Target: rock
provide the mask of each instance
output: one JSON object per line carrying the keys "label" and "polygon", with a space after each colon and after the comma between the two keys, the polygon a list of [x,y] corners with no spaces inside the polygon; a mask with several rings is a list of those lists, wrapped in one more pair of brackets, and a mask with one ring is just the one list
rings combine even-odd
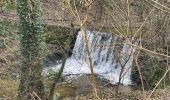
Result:
{"label": "rock", "polygon": [[54,92],[56,97],[64,97],[75,96],[76,94],[75,95],[76,91],[76,88],[70,83],[60,83],[56,85],[55,92]]}
{"label": "rock", "polygon": [[[77,88],[76,91],[76,93],[77,95],[82,94],[87,94],[92,92],[92,82],[90,74],[85,74],[81,75],[77,75],[79,76],[75,78],[70,81],[71,82],[73,86]],[[113,86],[114,85],[110,84],[108,80],[102,78],[98,75],[96,75],[97,86],[98,88],[109,87]]]}

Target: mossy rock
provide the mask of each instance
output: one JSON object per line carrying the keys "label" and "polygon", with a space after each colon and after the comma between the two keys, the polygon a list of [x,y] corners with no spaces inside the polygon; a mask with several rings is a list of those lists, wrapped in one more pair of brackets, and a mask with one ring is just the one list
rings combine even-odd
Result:
{"label": "mossy rock", "polygon": [[[52,66],[56,64],[56,60],[61,60],[63,55],[63,49],[66,45],[66,42],[69,37],[69,40],[71,36],[71,42],[69,46],[68,58],[69,57],[70,57],[72,53],[72,49],[73,50],[76,39],[77,34],[79,30],[80,29],[74,29],[73,28],[74,32],[73,34],[70,34],[70,30],[72,30],[68,27],[64,27],[52,25],[46,25],[44,30],[46,34],[46,40],[45,40],[49,47],[50,52],[51,53],[46,56],[45,64],[43,65],[48,66]],[[50,46],[50,45],[52,45],[51,49]]]}
{"label": "mossy rock", "polygon": [[62,45],[64,42],[65,44],[65,42],[70,35],[70,28],[57,26],[51,26],[53,25],[49,26],[51,25],[46,26],[48,25],[45,26],[46,39],[46,43],[57,44],[58,44]]}
{"label": "mossy rock", "polygon": [[58,83],[55,89],[55,94],[53,94],[57,97],[64,97],[75,96],[76,94],[76,89],[73,85],[72,87],[72,84],[68,83],[60,83],[59,85]]}

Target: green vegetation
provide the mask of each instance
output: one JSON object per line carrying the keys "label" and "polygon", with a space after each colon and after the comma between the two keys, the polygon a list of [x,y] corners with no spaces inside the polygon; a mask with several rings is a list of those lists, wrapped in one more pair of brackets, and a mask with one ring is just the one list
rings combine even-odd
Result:
{"label": "green vegetation", "polygon": [[[68,96],[75,96],[74,100],[78,98],[80,100],[92,99],[93,96],[89,88],[89,94],[81,93],[85,96],[78,95],[76,98],[76,88],[67,83],[61,84],[63,78],[62,73],[67,56],[65,54],[71,55],[77,33],[75,28],[73,34],[70,34],[69,22],[73,22],[77,28],[86,24],[88,29],[113,34],[122,37],[123,43],[132,44],[138,48],[133,55],[138,61],[145,88],[146,97],[151,93],[150,89],[153,89],[160,80],[167,70],[169,66],[170,39],[170,31],[169,27],[170,23],[169,14],[169,0],[156,0],[158,1],[148,0],[90,0],[43,0],[43,11],[45,11],[42,20],[41,0],[0,0],[0,67],[0,98],[13,99],[18,99],[22,100],[35,98],[36,100],[39,97],[43,100],[49,95],[50,89],[55,92],[51,92],[51,96],[63,97]],[[116,94],[114,89],[105,93],[108,88],[105,86],[103,90],[99,90],[99,94],[102,99],[126,100],[143,99],[141,90],[141,82],[136,63],[133,63],[132,79],[137,85],[138,89],[131,92]],[[151,97],[154,100],[169,100],[170,98],[169,86],[170,82],[170,75],[167,75],[161,82]],[[55,60],[63,58],[63,65],[60,72],[55,72],[49,69],[49,73],[46,77],[41,75],[42,71],[43,59],[49,56]],[[119,43],[117,44],[113,44],[113,49],[109,50],[120,51],[115,47],[118,47]],[[67,25],[62,27],[57,25],[65,24],[65,20]],[[43,24],[43,20],[47,20],[47,24]],[[137,57],[136,52],[139,51],[140,53]],[[48,48],[49,52],[45,52]],[[78,80],[83,84],[82,80]],[[53,21],[51,25],[50,21]],[[18,11],[18,14],[15,12]]]}
{"label": "green vegetation", "polygon": [[46,40],[45,39],[46,43],[51,44],[53,44],[64,45],[64,44],[69,36],[70,30],[70,28],[55,26],[45,25],[47,26],[45,26]]}
{"label": "green vegetation", "polygon": [[[21,100],[28,99],[32,99],[33,97],[37,100],[38,100],[38,98],[42,98],[45,100],[46,97],[43,83],[42,82],[42,75],[41,77],[43,63],[44,51],[44,43],[45,39],[44,38],[43,27],[42,18],[42,14],[39,1],[23,0],[19,0],[17,1],[18,5],[18,9],[17,9],[19,16],[19,25],[18,25],[20,40],[20,47],[22,59],[22,63],[20,77],[20,81],[18,93],[18,99]],[[34,92],[40,97],[37,97],[35,94],[32,98],[32,93]]]}
{"label": "green vegetation", "polygon": [[2,5],[2,11],[5,12],[14,11],[17,7],[17,0],[3,0],[1,1]]}
{"label": "green vegetation", "polygon": [[[157,82],[161,79],[166,71],[166,63],[162,62],[160,62],[157,58],[151,57],[147,55],[142,54],[143,56],[138,58],[138,61],[140,61],[139,64],[140,64],[141,72],[142,75],[145,88],[146,89],[152,89],[156,86]],[[135,64],[133,64],[132,77],[133,82],[137,83],[137,85],[141,85],[139,73],[137,69],[137,65],[136,67]],[[166,76],[163,81],[162,80],[161,84],[159,84],[158,88],[164,88],[169,84]]]}

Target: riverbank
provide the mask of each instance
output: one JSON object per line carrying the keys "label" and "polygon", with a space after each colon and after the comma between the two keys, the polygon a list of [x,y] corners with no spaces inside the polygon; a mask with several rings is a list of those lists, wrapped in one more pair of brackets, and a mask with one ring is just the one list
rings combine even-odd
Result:
{"label": "riverbank", "polygon": [[[135,90],[127,92],[123,92],[118,95],[116,95],[115,90],[115,88],[114,87],[110,88],[112,87],[102,87],[104,88],[100,88],[98,92],[98,96],[102,99],[100,100],[143,100],[143,96],[142,93],[143,93],[142,91],[138,90]],[[3,98],[5,98],[7,100],[11,100],[15,99],[17,91],[18,83],[12,80],[0,80],[0,99]],[[167,87],[163,89],[158,89],[152,94],[154,95],[152,95],[150,100],[170,100],[170,86]],[[77,93],[75,96],[65,97],[64,96],[60,98],[63,98],[63,100],[92,100],[93,97],[91,92],[89,90],[89,93],[82,93],[77,95]],[[149,90],[144,92],[147,95],[144,97],[148,97],[151,92],[151,90]],[[124,89],[123,87],[122,90]],[[55,94],[57,94],[56,92]],[[64,91],[64,88],[63,89]]]}

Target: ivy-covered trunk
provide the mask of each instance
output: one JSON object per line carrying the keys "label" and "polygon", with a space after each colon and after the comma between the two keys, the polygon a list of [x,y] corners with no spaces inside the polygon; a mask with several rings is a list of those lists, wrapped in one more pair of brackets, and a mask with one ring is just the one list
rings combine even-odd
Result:
{"label": "ivy-covered trunk", "polygon": [[45,92],[42,80],[41,71],[42,73],[42,59],[44,51],[44,36],[43,31],[42,14],[40,6],[40,0],[17,0],[18,7],[17,9],[19,17],[19,22],[18,29],[20,37],[20,47],[22,58],[22,62],[20,76],[20,83],[18,91],[18,99],[21,100],[34,100],[32,99],[39,100],[44,100],[46,99]]}

